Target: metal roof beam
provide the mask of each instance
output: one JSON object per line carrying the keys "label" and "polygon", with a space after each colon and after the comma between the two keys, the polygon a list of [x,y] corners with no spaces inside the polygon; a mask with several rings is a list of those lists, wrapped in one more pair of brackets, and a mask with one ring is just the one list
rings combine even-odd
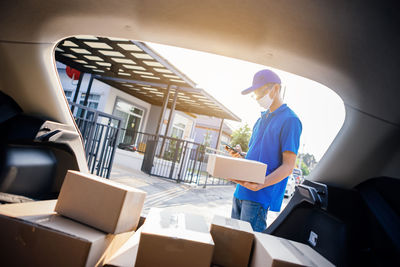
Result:
{"label": "metal roof beam", "polygon": [[[101,79],[110,80],[118,82],[126,82],[136,84],[140,84],[150,86],[157,87],[165,89],[169,86],[168,85],[163,83],[148,82],[148,81],[137,80],[124,78],[113,77],[101,75],[97,75],[94,77]],[[189,92],[194,93],[201,93],[205,91],[199,88],[182,87],[175,85],[171,85],[171,88],[178,89],[181,91]]]}
{"label": "metal roof beam", "polygon": [[[175,85],[171,85],[171,88],[179,89],[179,91],[182,91],[190,93],[198,93],[203,95],[210,99],[220,107],[221,109],[232,117],[232,120],[240,121],[242,120],[238,117],[227,108],[204,90],[200,88],[196,88],[180,87]],[[166,84],[157,83],[131,79],[121,78],[112,77],[101,75],[96,75],[95,78],[96,78],[118,82],[126,82],[136,84],[140,84],[167,89],[168,85]]]}
{"label": "metal roof beam", "polygon": [[155,52],[146,45],[140,42],[134,41],[131,42],[141,49],[149,55],[155,59],[160,63],[166,68],[178,76],[184,81],[188,84],[193,87],[196,87],[196,84],[185,75],[179,71],[174,67],[170,63]]}

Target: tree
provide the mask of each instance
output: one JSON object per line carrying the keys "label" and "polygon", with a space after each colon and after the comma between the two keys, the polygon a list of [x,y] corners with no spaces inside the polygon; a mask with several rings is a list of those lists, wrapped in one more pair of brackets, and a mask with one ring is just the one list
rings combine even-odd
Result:
{"label": "tree", "polygon": [[308,166],[311,170],[314,167],[317,162],[314,156],[314,155],[307,153],[305,155],[303,154],[302,153],[303,161],[307,167]]}
{"label": "tree", "polygon": [[304,176],[307,176],[317,163],[316,159],[315,159],[314,155],[308,153],[304,154],[300,153],[297,158],[296,165],[301,169]]}
{"label": "tree", "polygon": [[300,168],[302,171],[303,176],[307,176],[310,172],[310,170],[308,166],[305,166],[307,165],[303,162],[305,161],[301,162],[301,168]]}
{"label": "tree", "polygon": [[250,140],[251,134],[251,130],[248,125],[247,122],[246,124],[233,132],[231,136],[232,137],[231,141],[231,145],[234,147],[235,145],[240,144],[242,151],[247,152],[248,150],[248,144]]}

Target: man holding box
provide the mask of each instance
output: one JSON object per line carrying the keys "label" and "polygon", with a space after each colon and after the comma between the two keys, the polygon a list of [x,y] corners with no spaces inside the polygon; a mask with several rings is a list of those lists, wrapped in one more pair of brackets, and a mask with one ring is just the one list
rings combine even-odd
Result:
{"label": "man holding box", "polygon": [[[280,95],[281,87],[281,81],[278,75],[270,70],[266,69],[258,72],[254,75],[252,86],[241,93],[244,95],[252,93],[255,99],[262,108],[265,109],[253,127],[253,132],[249,144],[249,149],[245,157],[246,159],[255,160],[267,164],[267,170],[265,180],[263,184],[254,183],[234,180],[237,184],[233,199],[232,214],[230,217],[250,222],[254,231],[262,232],[267,228],[266,221],[268,210],[275,211],[280,211],[288,176],[292,173],[294,167],[299,146],[300,137],[302,130],[302,125],[298,117],[284,102]],[[230,150],[231,156],[240,157],[238,153]]]}

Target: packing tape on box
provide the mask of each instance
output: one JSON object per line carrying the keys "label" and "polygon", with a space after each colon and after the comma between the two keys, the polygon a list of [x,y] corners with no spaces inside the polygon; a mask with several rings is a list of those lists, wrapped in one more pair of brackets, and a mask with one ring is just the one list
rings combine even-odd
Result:
{"label": "packing tape on box", "polygon": [[185,250],[185,241],[183,240],[179,237],[180,231],[185,229],[185,223],[186,223],[185,219],[185,215],[183,213],[179,213],[177,214],[172,214],[169,219],[169,224],[172,229],[171,230],[171,235],[175,238],[174,242],[169,244],[165,247],[166,251],[173,252],[180,252]]}

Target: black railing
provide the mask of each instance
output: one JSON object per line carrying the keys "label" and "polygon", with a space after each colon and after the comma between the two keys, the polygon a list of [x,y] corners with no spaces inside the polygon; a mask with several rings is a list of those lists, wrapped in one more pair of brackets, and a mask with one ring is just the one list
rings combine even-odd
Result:
{"label": "black railing", "polygon": [[[175,180],[178,182],[191,183],[204,186],[209,185],[224,185],[232,183],[225,180],[209,176],[206,170],[208,159],[205,146],[201,144],[185,140],[140,132],[129,129],[120,128],[121,119],[103,112],[98,111],[79,104],[69,103],[76,122],[81,132],[84,141],[87,161],[90,172],[103,177],[109,178],[117,145],[118,147],[144,154],[142,165],[142,171],[154,176]],[[135,147],[133,150],[131,146]]]}
{"label": "black railing", "polygon": [[150,141],[154,141],[156,137],[156,135],[135,131],[134,130],[121,128],[119,132],[119,135],[117,141],[117,145],[120,146],[124,146],[131,145],[135,146],[136,150],[137,151],[141,153],[145,153],[146,149],[147,142],[150,140]]}
{"label": "black railing", "polygon": [[[144,158],[141,170],[151,175],[174,180],[178,182],[191,183],[204,186],[209,185],[221,185],[232,184],[228,180],[222,179],[209,176],[206,170],[208,160],[208,156],[204,145],[189,141],[170,137],[150,135],[138,132],[138,140],[146,140],[144,154]],[[142,141],[136,144],[144,143]],[[142,139],[139,138],[140,135]]]}
{"label": "black railing", "polygon": [[102,177],[109,178],[115,153],[121,120],[120,118],[87,107],[79,104],[71,103],[70,102],[71,110],[73,110],[76,123],[81,132],[84,142],[87,162],[90,172]]}

